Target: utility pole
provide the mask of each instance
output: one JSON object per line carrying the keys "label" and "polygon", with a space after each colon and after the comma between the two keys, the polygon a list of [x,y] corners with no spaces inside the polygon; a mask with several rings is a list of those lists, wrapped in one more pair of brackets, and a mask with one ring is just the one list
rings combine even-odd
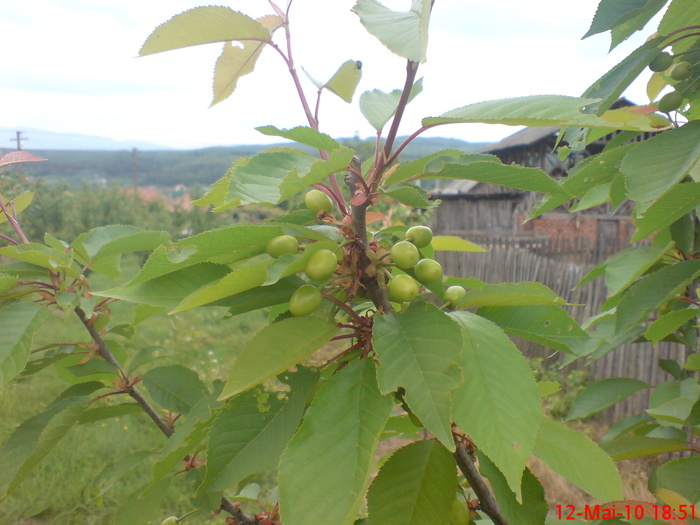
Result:
{"label": "utility pole", "polygon": [[138,179],[137,156],[138,148],[132,148],[132,175],[133,181],[134,201],[135,205],[138,201]]}
{"label": "utility pole", "polygon": [[16,138],[14,139],[9,139],[12,141],[16,142],[17,144],[16,150],[21,152],[22,148],[22,141],[27,139],[23,139],[22,134],[23,136],[23,132],[18,130],[17,132],[16,130]]}

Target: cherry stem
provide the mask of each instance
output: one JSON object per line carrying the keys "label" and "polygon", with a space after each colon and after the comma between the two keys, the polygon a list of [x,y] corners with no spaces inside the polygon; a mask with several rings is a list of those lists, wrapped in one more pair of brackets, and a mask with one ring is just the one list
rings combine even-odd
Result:
{"label": "cherry stem", "polygon": [[[15,231],[19,237],[22,243],[28,243],[30,242],[24,233],[18,222],[16,218],[16,214],[9,212],[3,198],[0,198],[0,208]],[[21,244],[4,236],[2,237],[10,240],[16,244]]]}
{"label": "cherry stem", "polygon": [[400,145],[387,162],[388,166],[395,162],[398,157],[403,150],[407,145],[421,134],[427,130],[440,124],[432,124],[427,126],[423,126],[411,135]]}
{"label": "cherry stem", "polygon": [[21,243],[3,234],[0,234],[0,239],[3,239],[13,244],[14,245],[18,245]]}
{"label": "cherry stem", "polygon": [[685,297],[679,297],[675,299],[697,306],[700,306],[700,303],[698,302]]}
{"label": "cherry stem", "polygon": [[362,318],[349,306],[335,297],[324,292],[321,292],[321,295],[325,298],[333,302],[350,315],[359,325],[363,324]]}

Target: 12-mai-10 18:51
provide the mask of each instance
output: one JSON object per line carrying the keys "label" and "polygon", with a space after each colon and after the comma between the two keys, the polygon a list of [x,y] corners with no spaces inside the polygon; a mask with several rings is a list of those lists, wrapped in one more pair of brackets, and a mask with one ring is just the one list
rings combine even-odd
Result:
{"label": "12-mai-10 18:51", "polygon": [[579,508],[573,505],[557,505],[557,519],[562,520],[573,520],[577,519],[592,520],[615,520],[619,518],[640,520],[644,518],[663,519],[696,519],[695,505],[680,505],[676,508],[669,505],[660,505],[643,502],[616,502],[603,505],[598,504],[592,505],[587,504]]}

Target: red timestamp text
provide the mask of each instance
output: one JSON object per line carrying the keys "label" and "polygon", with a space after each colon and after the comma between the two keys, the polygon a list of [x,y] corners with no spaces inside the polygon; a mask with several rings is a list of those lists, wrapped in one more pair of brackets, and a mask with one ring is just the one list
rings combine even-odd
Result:
{"label": "red timestamp text", "polygon": [[667,505],[660,505],[643,502],[616,502],[603,505],[598,504],[592,505],[586,504],[579,508],[574,505],[557,505],[557,519],[562,520],[574,520],[578,519],[603,521],[608,520],[625,519],[629,520],[633,519],[638,520],[645,518],[651,518],[655,520],[672,519],[695,519],[697,515],[695,505],[681,505],[674,507]]}

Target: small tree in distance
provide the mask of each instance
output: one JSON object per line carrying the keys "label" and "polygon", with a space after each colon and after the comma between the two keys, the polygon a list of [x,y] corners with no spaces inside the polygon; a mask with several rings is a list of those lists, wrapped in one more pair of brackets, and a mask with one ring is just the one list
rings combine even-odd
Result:
{"label": "small tree in distance", "polygon": [[[695,209],[700,196],[694,189],[694,123],[680,124],[682,114],[691,119],[696,86],[692,59],[686,76],[661,73],[654,80],[658,95],[668,82],[684,97],[670,119],[659,114],[657,105],[609,110],[611,104],[666,46],[690,45],[683,56],[694,57],[698,31],[667,26],[579,98],[550,95],[481,102],[428,118],[402,142],[397,140],[405,107],[421,92],[420,63],[425,62],[432,0],[413,0],[410,11],[394,12],[374,0],[359,0],[353,9],[366,29],[407,64],[402,87],[391,92],[367,91],[358,98],[361,113],[378,132],[373,155],[362,163],[352,149],[321,132],[321,95],[327,91],[351,103],[362,72],[361,62],[346,59],[327,82],[314,81],[315,101],[309,97],[292,57],[291,1],[284,9],[270,1],[271,13],[256,20],[226,7],[195,7],[158,26],[141,48],[141,56],[207,43],[223,43],[214,78],[214,104],[233,94],[239,77],[252,72],[262,51],[274,50],[290,74],[307,123],[289,130],[265,125],[257,130],[307,147],[276,147],[236,162],[197,204],[219,211],[247,205],[278,205],[302,193],[306,204],[263,224],[239,223],[176,241],[164,233],[117,225],[90,230],[69,244],[47,234],[43,243],[29,242],[16,215],[31,197],[1,198],[3,216],[15,231],[0,254],[18,261],[5,266],[0,277],[0,377],[3,386],[37,365],[42,348],[29,361],[31,342],[51,308],[79,317],[92,341],[80,365],[108,362],[114,381],[77,379],[41,413],[18,427],[2,448],[9,463],[0,475],[0,494],[7,496],[74,425],[123,414],[126,405],[106,403],[115,394],[128,394],[169,439],[152,461],[151,476],[139,497],[127,502],[113,522],[134,524],[162,519],[158,505],[182,459],[197,482],[192,507],[231,515],[228,522],[250,524],[389,524],[466,523],[486,517],[496,524],[544,523],[549,510],[543,488],[526,464],[533,455],[600,501],[652,513],[662,508],[623,500],[622,482],[610,455],[592,440],[543,414],[540,399],[556,391],[557,384],[535,381],[531,367],[507,335],[528,338],[572,357],[597,356],[645,333],[647,318],[660,302],[673,301],[673,324],[681,318],[688,335],[697,304],[688,297],[688,286],[700,273],[694,253]],[[586,204],[631,199],[637,203],[636,239],[655,234],[667,243],[633,256],[634,274],[616,289],[593,334],[582,329],[562,307],[567,302],[539,282],[488,284],[472,278],[444,276],[434,254],[440,251],[480,251],[479,247],[461,238],[434,235],[427,226],[406,227],[376,209],[384,202],[426,209],[436,205],[415,180],[467,179],[547,194],[536,215],[574,198]],[[626,139],[647,131],[665,131],[645,144],[615,144],[560,182],[538,169],[503,164],[494,156],[446,150],[400,165],[396,160],[407,144],[427,130],[451,122],[565,126],[563,154],[618,129]],[[269,321],[236,356],[225,382],[204,383],[193,370],[178,365],[153,366],[120,341],[151,315],[180,312],[210,306],[226,306],[232,316],[265,308]],[[675,403],[689,409],[683,422],[672,409],[654,414],[657,429],[681,428],[686,439],[668,437],[650,453],[690,449],[698,396],[697,379],[681,375]],[[591,32],[610,30],[618,43],[642,26],[664,2],[646,3],[641,14],[602,0]],[[119,278],[124,253],[153,251],[137,275],[126,283],[95,291],[85,270],[109,279]],[[664,183],[652,179],[648,169],[668,136],[680,137],[684,162],[664,159]],[[677,488],[675,471],[657,478],[662,499],[676,518],[686,494]],[[250,482],[272,469],[278,484],[265,501],[248,504]],[[115,300],[136,304],[133,326],[112,325],[110,307]],[[592,413],[620,397],[619,382],[585,406]],[[380,458],[381,442],[397,436],[410,443]],[[617,261],[601,266],[590,278],[616,267]]]}

